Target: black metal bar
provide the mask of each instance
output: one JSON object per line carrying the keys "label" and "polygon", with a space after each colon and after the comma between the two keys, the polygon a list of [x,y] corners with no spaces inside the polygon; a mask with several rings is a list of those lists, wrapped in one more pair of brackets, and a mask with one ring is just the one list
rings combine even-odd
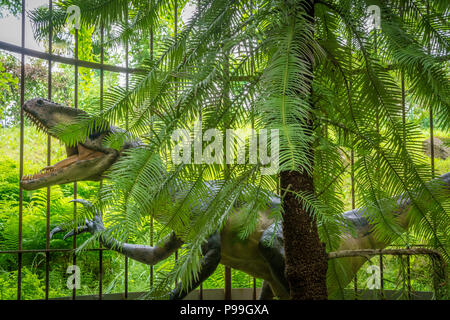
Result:
{"label": "black metal bar", "polygon": [[[174,2],[174,34],[175,42],[177,39],[177,34],[178,28],[177,30],[178,18],[178,1],[176,0]],[[174,258],[176,263],[178,260],[178,250],[176,250],[175,253]],[[178,91],[176,87],[175,92],[175,99],[177,99],[177,95]]]}
{"label": "black metal bar", "polygon": [[[252,41],[249,41],[248,43],[250,54],[250,75],[253,76],[255,68],[255,64],[253,56],[253,45]],[[251,105],[251,127],[253,131],[255,128],[255,111],[253,107],[254,105],[252,100]],[[257,278],[253,277],[253,300],[256,300],[256,279]],[[252,16],[253,12],[253,1],[250,1],[249,7],[250,13],[249,11],[249,16]],[[279,196],[279,192],[280,182],[279,177],[277,177],[276,183],[277,193]]]}
{"label": "black metal bar", "polygon": [[[24,141],[24,113],[23,108],[24,102],[25,88],[25,57],[23,53],[21,56],[21,80],[20,103],[21,103],[20,110],[20,161],[19,170],[20,180],[22,179],[23,173]],[[19,186],[19,214],[18,237],[18,271],[17,280],[18,284],[17,291],[17,300],[21,300],[22,266],[22,239],[23,207],[23,190],[21,186]],[[22,0],[22,9],[21,42],[21,47],[24,48],[25,46],[25,0]]]}
{"label": "black metal bar", "polygon": [[[78,107],[78,65],[75,65],[75,69],[74,73],[75,77],[74,100],[74,108],[77,109]],[[75,267],[76,263],[76,256],[75,251],[77,246],[77,242],[76,232],[73,237],[73,264]],[[75,59],[78,59],[78,31],[79,30],[75,29]],[[77,202],[74,202],[74,208],[73,215],[74,221],[76,221],[77,211]],[[74,199],[78,198],[77,197],[77,182],[74,182]],[[76,298],[76,286],[73,287],[72,295],[72,299],[75,300]]]}
{"label": "black metal bar", "polygon": [[[380,119],[379,121],[380,114],[379,107],[380,106],[376,105],[376,130],[379,134],[380,132]],[[377,35],[377,30],[378,29],[374,28],[374,48],[375,54],[376,56],[378,52]]]}
{"label": "black metal bar", "polygon": [[384,273],[383,258],[383,254],[381,254],[379,255],[379,259],[380,277],[380,291],[381,299],[384,299]]}
{"label": "black metal bar", "polygon": [[[51,188],[47,186],[47,200],[46,207],[47,205],[46,216],[46,249],[49,249],[50,245],[50,206]],[[50,253],[46,251],[45,280],[45,299],[48,300],[49,296],[49,274],[50,264],[49,266],[50,258]],[[51,100],[52,96],[52,62],[50,59],[48,62],[48,81],[47,96],[48,100]],[[51,166],[51,137],[48,133],[47,138],[47,166]],[[49,42],[49,54],[52,54],[52,19],[50,18],[48,44]],[[49,0],[49,11],[51,17],[52,14],[52,0]]]}
{"label": "black metal bar", "polygon": [[[154,39],[153,28],[151,25],[150,30],[150,44],[149,42],[150,48],[150,60],[153,60],[154,56]],[[150,246],[153,246],[154,230],[154,225],[153,214],[150,219]],[[150,267],[150,289],[154,288],[153,287],[154,279],[154,268],[152,264]],[[154,6],[153,5],[153,1],[151,0],[150,1],[150,7]]]}
{"label": "black metal bar", "polygon": [[430,146],[431,166],[431,170],[432,178],[436,177],[435,176],[435,162],[434,158],[435,154],[434,143],[434,125],[433,116],[434,118],[433,112],[433,108],[434,107],[430,106],[429,113],[430,123],[429,121],[430,127]]}
{"label": "black metal bar", "polygon": [[[430,146],[431,168],[431,172],[432,178],[435,178],[435,161],[434,157],[435,157],[434,134],[434,116],[433,107],[431,104],[429,107],[429,113],[430,135]],[[426,18],[429,19],[430,17],[430,4],[429,0],[426,0]],[[435,278],[435,274],[433,274],[433,285],[436,297],[438,294],[438,290],[436,284]],[[436,223],[434,215],[432,217],[432,226],[435,235],[437,232],[436,227]],[[431,53],[431,37],[427,44],[427,53],[430,57]],[[437,248],[436,237],[433,240],[433,244],[435,248]]]}
{"label": "black metal bar", "polygon": [[231,274],[231,268],[226,266],[225,267],[225,287],[224,289],[225,293],[224,298],[225,296],[225,300],[231,300],[231,291],[232,287],[231,282],[232,275]]}
{"label": "black metal bar", "polygon": [[[351,157],[350,155],[351,164],[350,162],[351,174],[351,198],[352,210],[356,209],[355,208],[355,188],[354,169],[354,151],[352,147],[351,152]],[[356,272],[353,280],[354,288],[354,295],[355,293],[354,299],[357,300],[358,298],[358,281],[357,274]]]}
{"label": "black metal bar", "polygon": [[[404,73],[405,72],[401,71],[401,92],[402,114],[403,137],[403,142],[406,148],[407,141],[406,134],[406,97],[405,82]],[[407,296],[410,301],[411,299],[411,273],[410,258],[409,254],[406,258],[407,270]],[[409,230],[407,230],[407,237],[406,235],[407,243],[406,245],[409,249]],[[403,21],[404,16],[402,8],[400,6],[400,16]],[[406,176],[406,163],[404,169],[404,173]]]}
{"label": "black metal bar", "polygon": [[[103,251],[101,250],[99,252],[99,300],[102,300],[103,296]],[[102,67],[100,70],[100,111],[104,110],[103,109],[103,105],[104,83],[104,70]],[[104,61],[104,50],[103,46],[104,42],[104,28],[103,23],[100,29],[101,45],[100,44],[101,49],[100,56],[100,64],[103,65]],[[103,185],[103,180],[100,180],[100,184],[99,187],[101,191],[101,189]],[[99,243],[99,248],[101,249],[102,245],[101,240]],[[103,215],[103,213],[100,214]]]}
{"label": "black metal bar", "polygon": [[[126,300],[128,297],[128,286],[129,266],[129,262],[128,257],[125,257],[125,271],[124,296]],[[126,43],[125,51],[126,57],[126,68],[128,71],[129,63],[129,43],[127,38]],[[126,118],[126,130],[128,130],[129,120],[129,116],[128,109],[127,107],[125,116]],[[126,90],[128,93],[129,85],[129,74],[130,73],[126,72]],[[128,18],[129,18],[128,14],[128,10],[127,9],[126,16],[126,23],[128,27]]]}
{"label": "black metal bar", "polygon": [[64,57],[39,51],[26,48],[7,43],[7,42],[0,41],[0,49],[21,54],[45,60],[52,60],[52,61],[64,64],[73,65],[77,67],[81,67],[93,69],[97,69],[121,73],[127,73],[125,72],[133,73],[144,72],[144,70],[136,68],[127,70],[126,68],[118,66],[107,65],[99,63],[81,60],[79,60],[76,58],[72,58]]}
{"label": "black metal bar", "polygon": [[[0,254],[10,254],[31,253],[44,253],[48,252],[52,253],[57,252],[72,252],[73,248],[69,249],[63,248],[53,248],[47,249],[43,248],[45,249],[32,249],[12,250],[4,250],[0,251]],[[88,249],[84,249],[87,251],[113,251],[113,250],[106,248],[92,248]]]}
{"label": "black metal bar", "polygon": [[[430,104],[429,114],[430,134],[430,146],[431,166],[431,170],[432,178],[435,178],[435,163],[434,158],[435,154],[434,143],[434,122],[433,118],[434,116],[433,112],[433,108]],[[427,19],[429,19],[430,15],[429,1],[427,0],[426,5],[426,9]],[[427,48],[427,54],[431,56],[431,50],[430,41],[428,41]]]}
{"label": "black metal bar", "polygon": [[[151,217],[150,224],[150,246],[153,246],[154,232],[154,222],[153,217]],[[154,268],[152,264],[150,267],[150,289],[154,288],[153,287],[154,279]]]}
{"label": "black metal bar", "polygon": [[177,37],[177,31],[178,31],[177,27],[178,21],[178,1],[176,0],[174,0],[174,31],[175,41]]}

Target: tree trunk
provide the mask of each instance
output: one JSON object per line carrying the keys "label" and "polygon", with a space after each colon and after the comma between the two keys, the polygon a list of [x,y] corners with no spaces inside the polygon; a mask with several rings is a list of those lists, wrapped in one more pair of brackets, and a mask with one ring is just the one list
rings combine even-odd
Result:
{"label": "tree trunk", "polygon": [[[320,240],[318,232],[316,219],[310,213],[303,209],[303,205],[292,192],[306,192],[310,194],[314,194],[314,184],[312,175],[305,171],[286,171],[280,173],[281,186],[282,194],[284,195],[283,204],[284,214],[283,225],[284,243],[286,259],[286,267],[285,271],[287,280],[290,286],[290,293],[291,299],[298,300],[312,300],[327,299],[326,272],[327,274],[328,261],[325,246]],[[307,13],[310,17],[311,23],[314,23],[314,0],[309,1],[310,8]],[[309,157],[313,163],[314,153],[312,145],[309,149]],[[312,56],[304,59],[309,62],[310,71],[313,67]],[[312,119],[307,124],[312,130],[313,124]],[[310,80],[310,94],[312,94],[312,77]]]}
{"label": "tree trunk", "polygon": [[[319,239],[316,220],[311,214],[303,209],[300,201],[292,194],[288,191],[285,196],[283,202],[284,215],[283,224],[284,243],[286,260],[286,267],[285,271],[287,280],[290,286],[290,294],[292,299],[297,300],[308,300],[327,299],[326,272],[327,274],[328,261],[325,246]],[[281,186],[282,190],[310,192],[314,192],[313,180],[310,174],[293,171],[281,173]]]}

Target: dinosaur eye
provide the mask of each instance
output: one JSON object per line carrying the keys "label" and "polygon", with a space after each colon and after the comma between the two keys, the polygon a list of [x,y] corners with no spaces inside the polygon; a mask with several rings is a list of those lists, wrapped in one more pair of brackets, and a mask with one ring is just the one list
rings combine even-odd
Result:
{"label": "dinosaur eye", "polygon": [[38,99],[37,101],[37,105],[43,105],[43,100],[42,99]]}

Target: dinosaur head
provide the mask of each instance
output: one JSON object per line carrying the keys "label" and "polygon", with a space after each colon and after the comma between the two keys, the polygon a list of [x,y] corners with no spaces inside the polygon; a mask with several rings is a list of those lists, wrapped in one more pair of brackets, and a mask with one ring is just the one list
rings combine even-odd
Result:
{"label": "dinosaur head", "polygon": [[[112,132],[110,129],[100,132],[95,132],[84,141],[79,143],[75,146],[66,146],[67,158],[43,169],[35,174],[30,176],[24,176],[20,182],[23,189],[28,190],[33,190],[58,184],[63,184],[77,181],[88,180],[99,180],[104,172],[118,159],[119,153],[117,150],[103,147],[102,142],[103,138]],[[24,104],[23,109],[26,116],[41,130],[50,134],[57,139],[60,139],[53,133],[52,129],[59,125],[72,124],[77,122],[79,117],[86,113],[82,110],[66,107],[40,98],[36,98],[28,101]]]}
{"label": "dinosaur head", "polygon": [[450,191],[450,172],[449,172],[445,174],[444,174],[439,178],[443,181],[445,189],[448,191]]}

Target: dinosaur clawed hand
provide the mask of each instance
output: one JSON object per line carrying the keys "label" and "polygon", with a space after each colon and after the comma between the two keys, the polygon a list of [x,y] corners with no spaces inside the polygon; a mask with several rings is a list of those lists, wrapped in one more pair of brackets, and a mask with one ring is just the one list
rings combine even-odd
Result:
{"label": "dinosaur clawed hand", "polygon": [[[93,213],[93,217],[91,220],[85,219],[85,225],[77,227],[73,229],[64,236],[64,240],[72,236],[81,234],[87,232],[91,233],[93,235],[102,231],[104,231],[104,226],[101,213],[88,201],[83,199],[74,199],[69,202],[76,202],[82,204],[85,208]],[[59,233],[65,231],[62,226],[58,226],[51,230],[49,235],[51,240],[54,234]]]}

